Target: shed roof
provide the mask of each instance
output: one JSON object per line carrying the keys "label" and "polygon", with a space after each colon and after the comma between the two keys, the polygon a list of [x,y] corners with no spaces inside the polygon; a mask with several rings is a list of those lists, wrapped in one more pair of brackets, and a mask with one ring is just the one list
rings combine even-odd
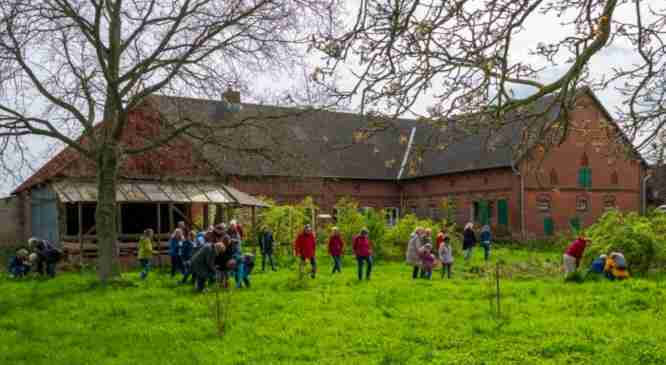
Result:
{"label": "shed roof", "polygon": [[[269,205],[262,201],[238,190],[222,184],[210,183],[186,183],[143,181],[122,181],[117,184],[116,198],[117,202],[163,202],[186,203],[203,203],[244,206],[266,207]],[[62,180],[51,184],[60,201],[65,203],[82,202],[97,202],[97,187],[94,182],[82,181]]]}

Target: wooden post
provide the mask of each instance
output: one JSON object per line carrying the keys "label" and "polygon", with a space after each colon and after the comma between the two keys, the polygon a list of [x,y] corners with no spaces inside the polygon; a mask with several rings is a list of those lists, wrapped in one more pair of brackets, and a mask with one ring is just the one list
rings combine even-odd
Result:
{"label": "wooden post", "polygon": [[78,211],[78,222],[79,244],[79,250],[80,248],[79,257],[79,265],[82,266],[83,264],[83,252],[84,248],[83,237],[83,224],[82,220],[83,218],[82,203],[78,201],[77,205]]}
{"label": "wooden post", "polygon": [[123,203],[118,203],[117,212],[117,219],[118,233],[119,235],[123,233]]}
{"label": "wooden post", "polygon": [[207,202],[203,207],[203,229],[204,231],[207,230],[210,224],[209,209],[209,205]]}
{"label": "wooden post", "polygon": [[169,233],[173,232],[174,228],[174,220],[173,207],[173,203],[169,203],[168,208],[169,206]]}
{"label": "wooden post", "polygon": [[252,238],[256,238],[257,236],[256,217],[255,210],[255,206],[252,206],[251,209],[251,214],[252,228],[251,233],[252,231]]}
{"label": "wooden post", "polygon": [[162,232],[161,221],[161,205],[159,202],[157,205],[157,239],[158,247],[157,251],[158,255],[158,265],[161,269],[162,268],[162,264],[161,245],[161,236],[160,236]]}
{"label": "wooden post", "polygon": [[500,319],[501,314],[500,305],[500,264],[498,261],[496,264],[496,301],[497,319]]}

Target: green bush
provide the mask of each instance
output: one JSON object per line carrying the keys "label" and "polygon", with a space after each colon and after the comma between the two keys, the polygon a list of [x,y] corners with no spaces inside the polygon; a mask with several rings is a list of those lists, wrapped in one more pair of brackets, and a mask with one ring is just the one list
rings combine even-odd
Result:
{"label": "green bush", "polygon": [[633,213],[623,214],[615,209],[604,214],[597,223],[586,230],[586,236],[591,242],[585,254],[585,263],[589,264],[596,256],[613,251],[619,251],[624,254],[632,272],[647,273],[651,266],[658,262],[663,262],[665,257],[666,239],[665,229],[666,218],[660,214],[647,217]]}

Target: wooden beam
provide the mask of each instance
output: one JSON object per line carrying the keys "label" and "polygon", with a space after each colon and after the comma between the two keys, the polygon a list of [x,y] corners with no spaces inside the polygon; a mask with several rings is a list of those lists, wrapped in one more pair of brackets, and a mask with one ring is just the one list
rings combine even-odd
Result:
{"label": "wooden beam", "polygon": [[161,242],[161,238],[160,238],[162,233],[161,230],[161,204],[157,202],[157,230],[156,235],[158,246],[157,255],[158,253],[158,264],[160,268],[162,267]]}
{"label": "wooden beam", "polygon": [[256,217],[255,210],[255,206],[252,206],[251,209],[251,215],[252,227],[251,231],[252,237],[253,238],[257,237]]}
{"label": "wooden beam", "polygon": [[203,225],[204,230],[208,228],[210,225],[209,208],[209,204],[207,203],[206,202],[203,206]]}
{"label": "wooden beam", "polygon": [[173,203],[169,203],[168,205],[169,209],[169,232],[173,232],[175,228],[174,224],[174,220],[173,213],[174,205]]}
{"label": "wooden beam", "polygon": [[117,203],[117,226],[119,236],[121,233],[122,235],[122,203]]}
{"label": "wooden beam", "polygon": [[83,214],[82,203],[78,202],[77,204],[78,212],[78,235],[80,248],[79,257],[79,264],[82,265],[83,263],[83,233],[84,235],[83,228],[83,224],[82,220],[83,218]]}
{"label": "wooden beam", "polygon": [[202,230],[202,227],[200,227],[193,222],[189,216],[185,214],[180,210],[177,207],[173,206],[173,210],[180,215],[187,224],[191,226],[190,227],[196,228],[200,230]]}

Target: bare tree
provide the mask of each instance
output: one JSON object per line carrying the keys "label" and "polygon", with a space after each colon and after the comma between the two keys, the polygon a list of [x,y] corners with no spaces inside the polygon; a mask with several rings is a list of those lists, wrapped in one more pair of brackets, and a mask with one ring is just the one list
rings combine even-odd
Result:
{"label": "bare tree", "polygon": [[261,72],[289,67],[299,59],[299,50],[314,29],[324,33],[335,28],[338,5],[335,0],[7,0],[0,2],[0,144],[5,162],[25,152],[26,137],[39,136],[58,141],[96,164],[98,196],[96,222],[100,257],[98,275],[102,281],[115,276],[116,214],[115,192],[120,165],[125,157],[150,151],[185,133],[192,133],[201,123],[193,119],[167,120],[167,133],[130,148],[122,142],[130,111],[139,106],[152,94],[211,96],[218,98],[229,85],[241,86],[250,77]]}
{"label": "bare tree", "polygon": [[[350,75],[355,81],[347,88],[330,90],[341,98],[359,98],[364,112],[385,117],[415,116],[436,127],[425,148],[446,149],[450,137],[480,130],[496,131],[510,121],[522,120],[527,126],[544,116],[556,114],[557,122],[542,128],[535,128],[525,140],[556,144],[561,143],[567,129],[572,127],[567,117],[580,86],[617,88],[627,99],[617,115],[625,133],[613,133],[619,139],[629,136],[639,149],[655,142],[666,124],[666,68],[664,33],[666,29],[666,12],[661,2],[646,0],[464,0],[444,1],[422,0],[361,0],[351,29],[333,37],[321,35],[312,39],[311,46],[324,54],[324,63],[312,77],[319,80],[342,74]],[[627,47],[641,56],[642,63],[618,68],[613,73],[595,77],[588,67],[594,56],[609,46]],[[527,32],[541,33],[534,19],[561,18],[562,37],[552,43],[536,42],[531,46],[530,57],[520,56],[524,42],[516,45],[516,40]],[[424,99],[431,100],[431,107],[425,113],[414,107]],[[553,73],[557,75],[553,80],[544,76]]]}

